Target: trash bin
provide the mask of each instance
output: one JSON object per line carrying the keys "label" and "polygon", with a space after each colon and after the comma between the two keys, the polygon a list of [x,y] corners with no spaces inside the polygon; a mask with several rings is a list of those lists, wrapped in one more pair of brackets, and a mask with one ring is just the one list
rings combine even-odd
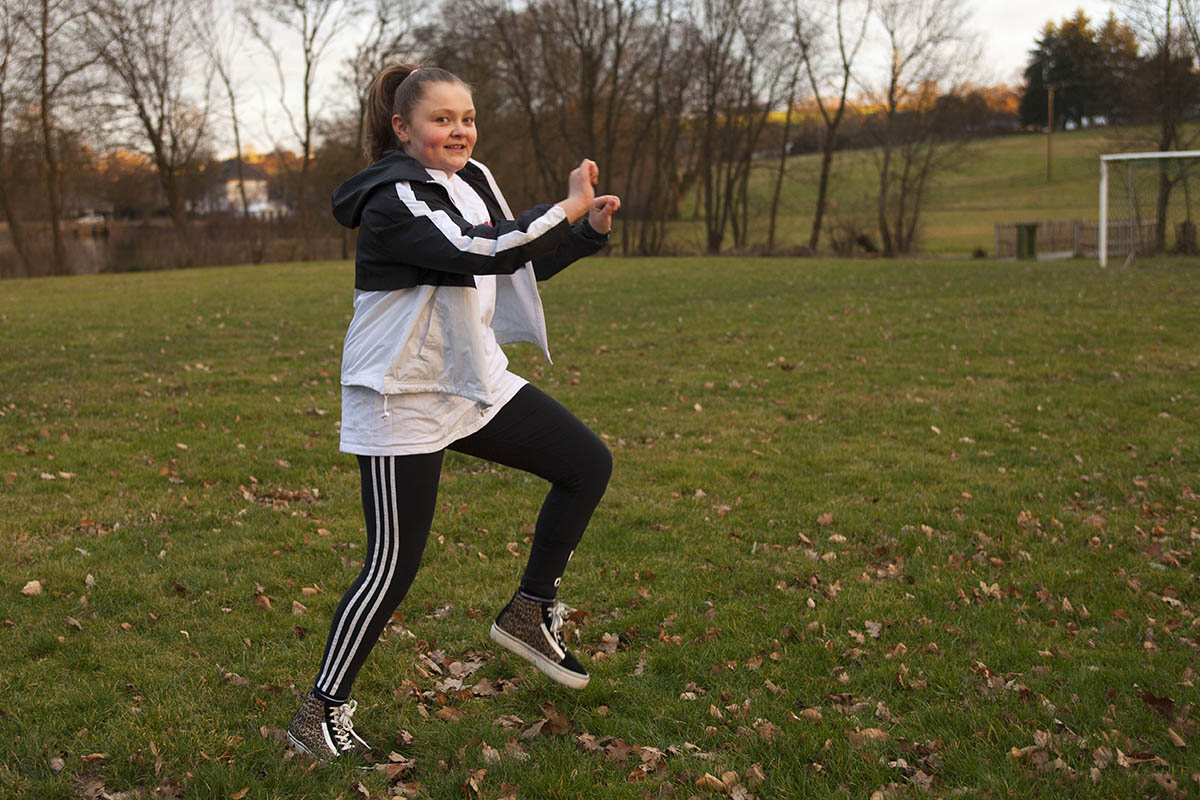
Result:
{"label": "trash bin", "polygon": [[1023,259],[1037,260],[1037,233],[1038,223],[1034,222],[1017,223],[1016,259]]}

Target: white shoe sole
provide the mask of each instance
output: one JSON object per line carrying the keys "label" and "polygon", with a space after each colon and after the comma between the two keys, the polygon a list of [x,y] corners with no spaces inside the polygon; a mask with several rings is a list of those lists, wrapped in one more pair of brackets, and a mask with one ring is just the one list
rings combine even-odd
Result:
{"label": "white shoe sole", "polygon": [[[326,764],[337,759],[337,756],[328,755],[322,756],[315,753],[309,748],[304,745],[289,731],[287,737],[289,747],[292,751],[301,755],[307,756],[322,764]],[[362,771],[375,771],[375,765],[370,763],[356,767]]]}
{"label": "white shoe sole", "polygon": [[577,689],[583,689],[589,684],[590,675],[580,675],[564,668],[549,659],[542,654],[493,624],[490,631],[490,637],[493,641],[530,662],[537,668],[552,679],[570,688]]}

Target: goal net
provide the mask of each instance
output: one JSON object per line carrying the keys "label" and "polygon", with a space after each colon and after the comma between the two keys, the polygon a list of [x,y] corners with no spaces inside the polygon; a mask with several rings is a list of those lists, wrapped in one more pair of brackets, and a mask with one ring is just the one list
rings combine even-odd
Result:
{"label": "goal net", "polygon": [[1138,256],[1167,253],[1194,255],[1199,252],[1196,220],[1193,214],[1200,202],[1200,151],[1160,152],[1101,155],[1100,207],[1097,250],[1101,267],[1120,257],[1127,266]]}

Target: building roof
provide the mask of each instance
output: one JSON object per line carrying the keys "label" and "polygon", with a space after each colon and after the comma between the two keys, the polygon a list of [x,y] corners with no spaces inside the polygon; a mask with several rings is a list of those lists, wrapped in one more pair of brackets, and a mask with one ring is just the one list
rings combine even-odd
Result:
{"label": "building roof", "polygon": [[[229,159],[219,163],[219,179],[224,182],[238,180],[237,159]],[[242,161],[242,179],[247,180],[268,180],[268,175],[260,166]]]}

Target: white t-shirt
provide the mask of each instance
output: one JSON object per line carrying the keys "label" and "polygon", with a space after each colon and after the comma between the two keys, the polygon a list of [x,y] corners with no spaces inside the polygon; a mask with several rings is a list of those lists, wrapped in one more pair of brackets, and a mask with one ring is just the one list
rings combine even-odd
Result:
{"label": "white t-shirt", "polygon": [[[528,382],[507,370],[508,361],[490,326],[495,312],[496,284],[494,275],[475,276],[480,311],[485,330],[485,353],[489,369],[489,384],[498,388],[491,405],[485,407],[469,399],[446,393],[405,393],[386,396],[364,386],[343,386],[340,451],[358,455],[406,455],[436,452],[483,427]],[[429,169],[430,176],[448,190],[451,200],[471,224],[484,224],[491,221],[485,203],[467,183],[455,174]],[[395,290],[408,293],[414,289]],[[364,293],[356,292],[356,300]]]}

